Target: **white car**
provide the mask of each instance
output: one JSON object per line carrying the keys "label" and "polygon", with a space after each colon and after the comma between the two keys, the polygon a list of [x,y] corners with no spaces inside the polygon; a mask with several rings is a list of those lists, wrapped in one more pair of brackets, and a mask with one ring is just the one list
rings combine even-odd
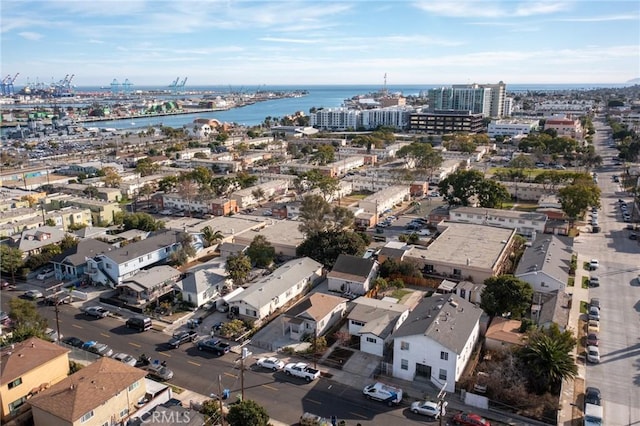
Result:
{"label": "white car", "polygon": [[41,292],[37,290],[27,290],[23,295],[23,297],[32,300],[34,300],[42,298],[43,296],[42,292]]}
{"label": "white car", "polygon": [[437,419],[442,415],[446,415],[445,407],[449,404],[445,401],[441,408],[440,404],[432,401],[416,401],[411,404],[411,411],[416,414],[425,415]]}
{"label": "white car", "polygon": [[109,315],[109,311],[99,306],[91,306],[84,309],[84,311],[85,315],[92,316],[96,318],[104,318]]}
{"label": "white car", "polygon": [[123,363],[131,366],[135,366],[137,362],[136,358],[128,354],[124,353],[116,353],[112,358]]}
{"label": "white car", "polygon": [[599,261],[596,259],[591,259],[589,263],[589,270],[595,270],[599,268]]}
{"label": "white car", "polygon": [[46,268],[39,273],[36,278],[39,280],[45,280],[54,276],[55,275],[55,271],[51,268]]}
{"label": "white car", "polygon": [[599,348],[596,346],[588,346],[587,349],[587,361],[591,363],[599,363],[600,361],[600,357]]}
{"label": "white car", "polygon": [[416,233],[420,236],[430,236],[431,234],[431,232],[427,229],[423,229],[419,231]]}
{"label": "white car", "polygon": [[274,371],[282,370],[286,364],[282,361],[274,357],[264,357],[257,360],[257,365],[260,367],[273,370]]}

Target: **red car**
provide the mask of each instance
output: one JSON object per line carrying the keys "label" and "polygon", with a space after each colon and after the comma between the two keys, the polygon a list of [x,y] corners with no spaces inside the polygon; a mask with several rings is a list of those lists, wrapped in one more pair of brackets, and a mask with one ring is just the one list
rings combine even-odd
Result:
{"label": "red car", "polygon": [[458,425],[473,426],[492,426],[488,420],[477,414],[469,413],[457,413],[453,419],[453,423]]}
{"label": "red car", "polygon": [[599,344],[599,338],[597,334],[595,333],[589,333],[587,337],[587,346],[598,346]]}

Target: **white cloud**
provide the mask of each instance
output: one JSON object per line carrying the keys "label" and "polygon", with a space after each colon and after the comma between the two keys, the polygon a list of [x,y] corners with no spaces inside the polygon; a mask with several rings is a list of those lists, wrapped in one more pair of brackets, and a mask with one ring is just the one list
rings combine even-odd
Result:
{"label": "white cloud", "polygon": [[270,37],[263,37],[258,39],[261,41],[270,42],[282,43],[305,44],[317,44],[321,42],[321,40],[315,39],[317,40],[303,39],[284,38]]}
{"label": "white cloud", "polygon": [[422,10],[431,14],[450,17],[465,18],[492,18],[525,17],[556,13],[567,9],[569,5],[565,2],[539,1],[511,2],[468,0],[449,1],[447,0],[427,0],[414,3],[414,6]]}
{"label": "white cloud", "polygon": [[21,32],[17,34],[25,39],[32,41],[37,41],[43,38],[43,35],[39,33],[24,31],[26,32]]}
{"label": "white cloud", "polygon": [[561,22],[597,22],[620,21],[625,21],[629,20],[638,21],[640,18],[637,14],[630,14],[626,15],[604,15],[600,16],[580,17],[559,18],[554,20]]}

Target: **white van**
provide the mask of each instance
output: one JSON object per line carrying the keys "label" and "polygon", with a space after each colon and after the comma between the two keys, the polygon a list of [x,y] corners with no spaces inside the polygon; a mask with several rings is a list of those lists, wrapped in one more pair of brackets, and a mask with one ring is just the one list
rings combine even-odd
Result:
{"label": "white van", "polygon": [[403,391],[399,388],[385,384],[380,382],[375,383],[367,386],[363,389],[363,393],[367,398],[380,401],[387,402],[389,406],[401,404],[400,403],[402,400],[403,395]]}

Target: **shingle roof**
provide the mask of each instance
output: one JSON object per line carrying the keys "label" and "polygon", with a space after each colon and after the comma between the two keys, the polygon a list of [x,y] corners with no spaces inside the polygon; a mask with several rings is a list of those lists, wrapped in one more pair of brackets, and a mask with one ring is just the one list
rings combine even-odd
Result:
{"label": "shingle roof", "polygon": [[571,258],[573,252],[571,239],[567,237],[561,237],[553,235],[544,234],[538,236],[531,246],[526,249],[516,269],[514,276],[519,277],[535,271],[543,271],[560,282],[566,282],[570,266]]}
{"label": "shingle roof", "polygon": [[243,301],[253,307],[259,308],[271,302],[273,298],[282,294],[288,289],[292,287],[303,279],[308,277],[314,272],[322,267],[321,264],[307,257],[292,260],[279,267],[271,274],[262,278],[253,284],[244,291],[228,301],[230,303],[232,302]]}
{"label": "shingle roof", "polygon": [[47,341],[33,337],[24,341],[13,344],[13,349],[9,347],[3,350],[1,357],[0,368],[0,382],[4,384],[9,383],[33,369],[69,352],[69,350]]}
{"label": "shingle roof", "polygon": [[507,319],[500,317],[494,317],[485,335],[486,339],[492,339],[521,346],[525,345],[526,334],[519,331],[521,325],[521,321]]}
{"label": "shingle roof", "polygon": [[194,272],[189,272],[187,276],[182,281],[182,287],[183,291],[197,294],[203,292],[208,288],[216,285],[223,284],[226,280],[226,274],[218,269],[207,270],[205,269],[201,269]]}
{"label": "shingle roof", "polygon": [[435,295],[423,299],[414,309],[394,334],[394,339],[406,336],[424,335],[432,339],[455,353],[460,354],[470,335],[482,314],[482,310],[471,303],[454,294],[448,295]]}
{"label": "shingle roof", "polygon": [[86,239],[84,240],[80,240],[77,245],[54,257],[52,261],[56,263],[60,263],[64,262],[74,266],[78,266],[86,263],[86,257],[93,257],[99,254],[106,253],[115,249],[111,245],[98,240],[90,239]]}
{"label": "shingle roof", "polygon": [[98,407],[132,384],[145,377],[147,372],[109,358],[103,357],[56,384],[29,400],[32,406],[36,407],[52,415],[68,422],[75,422],[88,412]]}
{"label": "shingle roof", "polygon": [[166,230],[149,237],[143,240],[131,243],[123,247],[114,250],[104,255],[118,264],[122,264],[146,254],[177,244],[181,241],[181,237],[182,231],[170,230]]}
{"label": "shingle roof", "polygon": [[169,280],[175,281],[180,277],[181,273],[179,270],[167,265],[159,265],[146,270],[141,270],[134,275],[122,281],[117,287],[126,287],[133,283],[137,284],[145,289],[151,289],[161,283],[163,283]]}
{"label": "shingle roof", "polygon": [[328,277],[359,280],[365,280],[369,275],[376,262],[372,259],[365,259],[361,257],[350,255],[340,254],[333,267],[331,272],[328,273]]}
{"label": "shingle roof", "polygon": [[299,302],[287,311],[284,315],[291,317],[297,317],[301,316],[316,321],[322,320],[328,314],[340,304],[348,301],[348,299],[332,295],[321,293],[313,293]]}
{"label": "shingle roof", "polygon": [[46,245],[58,243],[63,240],[67,233],[63,230],[52,226],[43,226],[38,228],[24,231],[22,234],[18,247],[21,251],[26,252],[46,246]]}

